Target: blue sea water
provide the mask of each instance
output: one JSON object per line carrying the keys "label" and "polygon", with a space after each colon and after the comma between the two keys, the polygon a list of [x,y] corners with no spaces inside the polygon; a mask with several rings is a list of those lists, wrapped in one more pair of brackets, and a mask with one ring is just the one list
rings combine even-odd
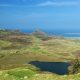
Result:
{"label": "blue sea water", "polygon": [[[48,33],[46,34],[50,35],[63,36],[63,37],[71,39],[80,39],[80,33],[72,32],[67,31],[63,30],[40,30],[43,32]],[[21,30],[22,32],[27,33],[31,33],[35,31],[36,30],[30,29],[32,30],[28,30],[24,29],[26,30]]]}

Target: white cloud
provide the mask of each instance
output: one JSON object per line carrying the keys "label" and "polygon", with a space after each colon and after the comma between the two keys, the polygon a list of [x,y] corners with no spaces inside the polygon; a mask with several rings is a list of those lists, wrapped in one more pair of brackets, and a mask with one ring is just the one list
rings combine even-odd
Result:
{"label": "white cloud", "polygon": [[37,4],[37,6],[75,6],[80,5],[80,3],[75,1],[76,2],[71,1],[59,2],[48,1],[43,3]]}
{"label": "white cloud", "polygon": [[[0,4],[0,7],[38,7],[51,6],[79,6],[80,4],[80,2],[76,1],[65,1],[61,2],[53,1],[44,1],[46,2],[36,4],[34,5],[19,5],[7,4]],[[24,1],[28,1],[26,0],[21,0]]]}

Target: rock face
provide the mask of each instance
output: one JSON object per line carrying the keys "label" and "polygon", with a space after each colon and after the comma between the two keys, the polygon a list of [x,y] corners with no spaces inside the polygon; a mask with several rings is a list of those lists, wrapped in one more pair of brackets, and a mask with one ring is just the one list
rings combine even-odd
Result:
{"label": "rock face", "polygon": [[51,39],[51,36],[48,36],[47,33],[40,31],[42,30],[36,29],[36,31],[31,34],[34,35],[34,36],[43,40],[46,40]]}
{"label": "rock face", "polygon": [[38,37],[47,36],[47,34],[46,33],[41,31],[42,30],[36,29],[36,31],[32,33],[34,35]]}

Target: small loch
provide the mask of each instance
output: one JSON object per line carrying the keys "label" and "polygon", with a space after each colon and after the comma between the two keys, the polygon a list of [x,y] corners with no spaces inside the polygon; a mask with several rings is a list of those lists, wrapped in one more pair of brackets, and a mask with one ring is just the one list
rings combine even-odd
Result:
{"label": "small loch", "polygon": [[31,61],[33,62],[29,62],[29,64],[33,65],[40,69],[41,71],[45,71],[55,73],[60,75],[64,75],[68,73],[68,66],[69,68],[70,64],[66,62],[47,62],[35,61]]}

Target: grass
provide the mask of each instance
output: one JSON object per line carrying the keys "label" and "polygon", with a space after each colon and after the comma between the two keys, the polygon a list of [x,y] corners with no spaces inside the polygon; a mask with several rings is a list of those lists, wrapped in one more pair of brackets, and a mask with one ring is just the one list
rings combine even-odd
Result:
{"label": "grass", "polygon": [[25,68],[26,67],[22,68],[18,68],[10,70],[0,71],[0,80],[80,80],[80,73],[72,75],[63,75],[61,76],[56,74],[48,73],[38,73],[35,71],[27,67]]}
{"label": "grass", "polygon": [[[12,65],[16,65],[17,63],[21,65],[21,67],[24,63],[25,65],[27,61],[29,61],[27,62],[36,60],[43,61],[41,60],[45,61],[54,61],[52,62],[57,61],[65,61],[70,60],[75,58],[75,55],[73,54],[72,53],[80,49],[79,40],[78,42],[77,41],[64,39],[53,39],[45,41],[41,41],[40,39],[36,38],[33,36],[32,37],[30,36],[33,42],[33,44],[31,45],[25,46],[19,49],[10,49],[6,50],[2,49],[0,51],[0,63],[2,66],[7,64]],[[7,44],[11,43],[7,41],[2,40],[0,44],[3,46],[7,47]],[[77,44],[76,45],[76,41],[77,43]]]}
{"label": "grass", "polygon": [[20,69],[18,70],[8,71],[8,74],[14,76],[15,76],[19,78],[24,78],[25,76],[30,77],[35,74],[35,72],[29,69]]}
{"label": "grass", "polygon": [[[15,36],[10,35],[10,33],[9,32],[1,31],[0,34],[7,35],[5,34],[9,34],[10,36],[9,35],[9,39],[7,39],[6,41],[5,36],[3,40],[0,39],[0,80],[80,80],[80,73],[72,75],[65,75],[61,76],[56,74],[48,73],[47,72],[45,73],[42,72],[42,73],[37,72],[37,68],[34,69],[32,65],[30,66],[27,65],[27,62],[34,61],[45,61],[56,62],[60,61],[63,62],[67,61],[67,62],[75,58],[77,56],[74,54],[72,54],[76,51],[80,50],[80,40],[67,39],[61,38],[52,38],[48,40],[44,41],[39,38],[36,37],[32,35],[20,35],[20,38],[18,35],[18,38],[16,37],[18,40],[22,40],[18,42],[17,42],[13,40],[11,40],[13,39],[11,38]],[[27,40],[29,41],[30,39],[31,43],[27,44],[26,42],[26,45],[23,41],[27,42]],[[23,43],[25,44],[22,44]],[[12,41],[9,40],[12,39],[10,40]]]}
{"label": "grass", "polygon": [[26,67],[27,68],[18,68],[10,70],[0,71],[0,80],[14,80],[12,79],[17,80],[23,80],[25,78],[29,78],[36,74],[36,72],[31,69],[31,70]]}
{"label": "grass", "polygon": [[0,48],[7,46],[10,46],[11,44],[11,42],[2,40],[0,40]]}

